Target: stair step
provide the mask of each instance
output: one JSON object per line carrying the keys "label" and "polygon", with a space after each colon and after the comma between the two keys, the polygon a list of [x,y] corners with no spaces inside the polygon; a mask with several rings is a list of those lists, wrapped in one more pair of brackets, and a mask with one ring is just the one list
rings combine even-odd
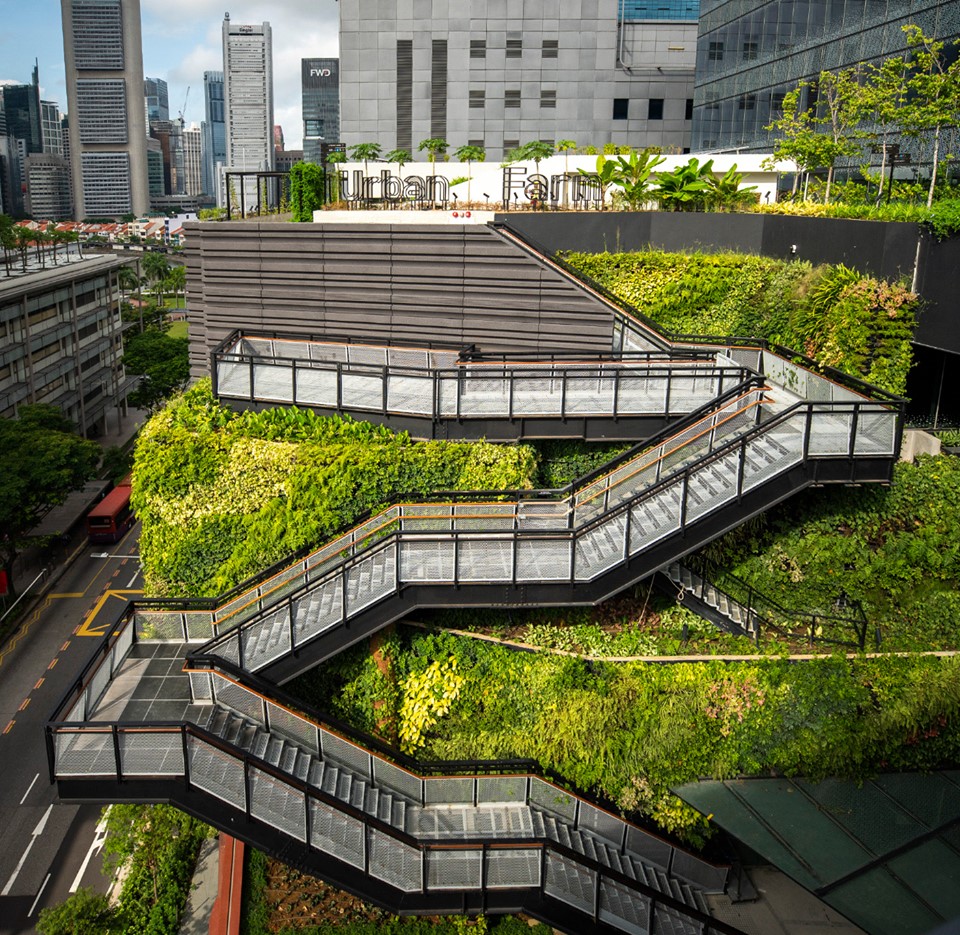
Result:
{"label": "stair step", "polygon": [[396,799],[392,805],[392,823],[396,828],[405,829],[406,803],[400,799]]}
{"label": "stair step", "polygon": [[311,767],[312,757],[304,751],[298,751],[296,761],[294,766],[293,773],[299,780],[306,781]]}
{"label": "stair step", "polygon": [[351,805],[358,809],[362,810],[365,800],[367,786],[365,781],[359,779],[353,782],[349,801]]}
{"label": "stair step", "polygon": [[392,795],[381,791],[378,802],[376,815],[382,821],[390,823],[392,819],[393,807],[393,799]]}
{"label": "stair step", "polygon": [[308,779],[309,783],[316,788],[322,788],[323,775],[325,771],[325,765],[322,761],[312,758],[309,770]]}
{"label": "stair step", "polygon": [[339,776],[339,769],[328,763],[325,766],[322,782],[321,790],[335,797],[336,794]]}
{"label": "stair step", "polygon": [[284,749],[280,761],[278,765],[284,772],[292,774],[295,762],[300,751],[297,748],[287,744]]}
{"label": "stair step", "polygon": [[363,806],[363,810],[369,814],[374,815],[378,815],[378,810],[380,795],[380,790],[369,785],[366,790],[366,794]]}
{"label": "stair step", "polygon": [[278,765],[283,749],[283,741],[276,737],[271,736],[264,758],[272,765]]}
{"label": "stair step", "polygon": [[270,740],[270,735],[266,732],[262,730],[258,730],[251,748],[251,753],[255,756],[262,759],[264,755]]}

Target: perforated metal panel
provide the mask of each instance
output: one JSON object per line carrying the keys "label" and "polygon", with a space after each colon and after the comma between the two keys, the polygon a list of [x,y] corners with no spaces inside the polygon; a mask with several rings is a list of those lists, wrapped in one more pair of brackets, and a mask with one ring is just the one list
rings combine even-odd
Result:
{"label": "perforated metal panel", "polygon": [[469,777],[426,777],[423,782],[425,804],[458,804],[467,803],[472,805],[474,800],[475,780]]}
{"label": "perforated metal panel", "polygon": [[188,612],[184,614],[184,623],[188,642],[204,642],[210,640],[213,636],[213,614],[207,610],[202,612]]}
{"label": "perforated metal panel", "polygon": [[427,878],[427,888],[432,890],[455,889],[477,889],[481,887],[482,850],[459,850],[431,850],[426,852]]}
{"label": "perforated metal panel", "polygon": [[293,402],[293,373],[291,365],[282,366],[258,363],[254,365],[254,396],[260,399],[287,402]]}
{"label": "perforated metal panel", "polygon": [[334,370],[316,368],[298,367],[296,381],[296,390],[297,402],[332,408],[336,407],[338,377]]}
{"label": "perforated metal panel", "polygon": [[349,616],[380,600],[396,590],[396,582],[397,546],[394,544],[383,548],[367,559],[362,560],[350,569],[347,574],[347,610]]}
{"label": "perforated metal panel", "polygon": [[304,793],[286,783],[255,767],[250,768],[250,808],[251,814],[301,841],[306,841],[306,806]]}
{"label": "perforated metal panel", "polygon": [[477,778],[477,797],[478,803],[521,803],[526,801],[527,789],[527,776],[482,776]]}
{"label": "perforated metal panel", "polygon": [[299,747],[310,752],[315,755],[319,755],[319,747],[318,734],[316,725],[286,709],[268,700],[266,704],[269,724],[271,732],[280,736],[291,740]]}
{"label": "perforated metal panel", "polygon": [[558,816],[569,822],[574,822],[577,812],[577,800],[571,795],[537,777],[530,777],[529,800],[531,805]]}
{"label": "perforated metal panel", "polygon": [[599,916],[600,920],[608,923],[620,930],[637,935],[648,935],[648,930],[650,911],[650,901],[634,890],[617,882],[605,878],[600,881],[600,895]]}
{"label": "perforated metal panel", "polygon": [[423,887],[422,856],[418,849],[408,846],[375,829],[371,829],[368,837],[369,855],[369,874],[404,891],[421,891]]}
{"label": "perforated metal panel", "polygon": [[849,452],[853,423],[853,414],[851,410],[839,411],[820,410],[815,407],[810,426],[810,434],[808,444],[809,455],[839,455]]}
{"label": "perforated metal panel", "polygon": [[618,847],[624,839],[626,824],[617,816],[602,810],[586,802],[581,802],[578,818],[577,827],[586,830]]}
{"label": "perforated metal panel", "polygon": [[544,890],[547,894],[593,916],[596,895],[597,874],[576,863],[554,852],[548,850],[546,856],[546,871]]}
{"label": "perforated metal panel", "polygon": [[111,676],[109,658],[102,660],[100,665],[95,671],[87,687],[88,703],[87,711],[92,711],[95,707],[109,683]]}
{"label": "perforated metal panel", "polygon": [[245,791],[243,763],[239,760],[205,742],[194,735],[187,735],[190,783],[240,810],[245,810]]}
{"label": "perforated metal panel", "polygon": [[433,380],[429,377],[418,377],[410,375],[389,374],[387,388],[387,407],[392,412],[413,414],[430,416],[434,415]]}
{"label": "perforated metal panel", "polygon": [[134,618],[137,641],[177,641],[185,638],[182,615],[176,612],[136,611]]}
{"label": "perforated metal panel", "polygon": [[401,582],[432,581],[437,582],[452,581],[454,576],[455,546],[453,540],[408,539],[400,543],[400,570],[399,574]]}
{"label": "perforated metal panel", "polygon": [[701,935],[703,928],[698,921],[665,906],[661,903],[656,903],[654,910],[654,920],[650,935]]}
{"label": "perforated metal panel", "polygon": [[55,733],[55,772],[57,777],[64,778],[74,776],[116,776],[116,764],[112,734],[108,731],[70,731],[60,730]]}
{"label": "perforated metal panel", "polygon": [[859,416],[854,450],[856,455],[883,454],[894,454],[897,423],[897,416],[895,412],[878,410],[872,411],[861,409]]}
{"label": "perforated metal panel", "polygon": [[461,539],[458,545],[459,559],[458,576],[461,581],[510,581],[512,576],[513,539],[483,539],[475,540]]}
{"label": "perforated metal panel", "polygon": [[486,876],[486,886],[491,889],[506,888],[536,887],[540,885],[540,878],[542,853],[541,849],[506,849],[490,848],[487,853]]}
{"label": "perforated metal panel", "polygon": [[326,730],[320,729],[321,750],[323,758],[345,766],[353,772],[368,780],[371,776],[371,754],[355,745]]}
{"label": "perforated metal panel", "polygon": [[119,733],[119,741],[121,760],[121,771],[125,777],[142,776],[183,775],[184,771],[183,745],[181,732],[136,731],[124,730]]}
{"label": "perforated metal panel", "polygon": [[362,869],[365,862],[365,828],[361,821],[338,811],[332,807],[311,797],[309,801],[310,809],[311,844],[321,851]]}
{"label": "perforated metal panel", "polygon": [[421,778],[389,762],[378,757],[372,757],[372,763],[374,774],[374,782],[376,786],[395,792],[408,799],[415,802],[421,802],[423,795],[422,782]]}
{"label": "perforated metal panel", "polygon": [[242,659],[245,668],[254,671],[267,665],[290,651],[290,609],[287,604],[252,623],[242,626],[241,637],[243,645]]}
{"label": "perforated metal panel", "polygon": [[245,362],[233,362],[221,359],[217,364],[217,384],[215,390],[217,395],[249,397],[250,393],[250,382],[249,365]]}
{"label": "perforated metal panel", "polygon": [[624,513],[598,525],[583,533],[578,534],[576,540],[575,577],[577,581],[590,580],[598,576],[623,560],[625,556],[626,513]]}
{"label": "perforated metal panel", "polygon": [[343,577],[338,575],[308,590],[304,595],[293,602],[295,642],[299,645],[343,621]]}
{"label": "perforated metal panel", "polygon": [[265,724],[262,699],[257,695],[244,687],[216,673],[211,673],[211,679],[215,700],[221,705],[262,726]]}
{"label": "perforated metal panel", "polygon": [[196,703],[210,701],[213,697],[209,674],[205,672],[196,672],[192,671],[188,673],[191,692],[191,700]]}
{"label": "perforated metal panel", "polygon": [[516,523],[516,514],[523,508],[514,503],[500,503],[478,504],[456,504],[452,507],[455,520],[455,529],[462,530],[496,531],[501,530],[508,531],[513,529]]}

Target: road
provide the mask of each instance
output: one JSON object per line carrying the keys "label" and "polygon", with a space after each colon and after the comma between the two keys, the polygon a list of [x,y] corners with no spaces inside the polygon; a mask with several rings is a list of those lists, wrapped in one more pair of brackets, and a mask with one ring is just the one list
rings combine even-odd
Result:
{"label": "road", "polygon": [[[102,833],[97,831],[101,809],[93,805],[71,805],[58,802],[50,783],[43,728],[54,708],[117,617],[126,599],[141,593],[140,565],[135,553],[140,524],[136,524],[118,545],[86,546],[38,608],[0,653],[0,818],[0,935],[19,935],[33,932],[40,909],[61,902],[81,884],[105,893],[110,883],[101,872]],[[110,558],[94,558],[95,553],[110,553]]]}

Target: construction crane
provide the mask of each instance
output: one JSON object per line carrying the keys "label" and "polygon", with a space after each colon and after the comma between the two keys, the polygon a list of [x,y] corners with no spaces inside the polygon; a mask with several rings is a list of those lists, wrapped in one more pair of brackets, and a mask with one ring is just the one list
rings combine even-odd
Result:
{"label": "construction crane", "polygon": [[181,127],[181,131],[185,125],[185,119],[184,114],[186,110],[189,97],[190,90],[190,86],[188,86],[186,92],[183,104],[180,110],[179,115],[179,120]]}

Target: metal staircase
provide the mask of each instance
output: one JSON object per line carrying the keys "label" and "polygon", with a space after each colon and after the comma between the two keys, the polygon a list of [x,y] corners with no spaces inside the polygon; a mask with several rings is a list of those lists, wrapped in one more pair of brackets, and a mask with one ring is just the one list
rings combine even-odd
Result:
{"label": "metal staircase", "polygon": [[[659,419],[667,427],[635,449],[561,491],[518,491],[394,503],[333,540],[215,600],[131,602],[46,727],[51,778],[66,799],[169,801],[361,896],[401,912],[525,912],[572,932],[695,933],[736,931],[709,918],[704,894],[723,891],[727,873],[535,773],[527,763],[416,764],[381,742],[326,720],[285,696],[281,684],[419,607],[594,604],[676,562],[691,551],[810,484],[888,482],[900,446],[901,401],[836,375],[824,376],[757,342],[676,349],[641,322],[617,318],[616,346],[641,350],[598,360],[496,361],[445,349],[373,348],[312,339],[233,335],[215,358],[217,392],[255,408],[285,402],[411,422],[433,436],[497,426],[505,438],[544,433],[585,437],[644,437]],[[151,717],[134,698],[152,652],[169,660],[156,697],[180,716]],[[738,609],[700,588],[733,621]],[[749,633],[753,622],[749,612],[736,623]]]}

